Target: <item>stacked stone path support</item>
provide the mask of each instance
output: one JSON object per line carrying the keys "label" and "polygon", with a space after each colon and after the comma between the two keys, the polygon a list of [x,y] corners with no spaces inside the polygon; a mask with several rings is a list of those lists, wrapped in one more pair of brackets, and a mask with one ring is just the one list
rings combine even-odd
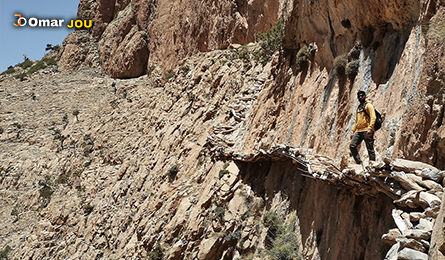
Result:
{"label": "stacked stone path support", "polygon": [[428,254],[431,243],[432,232],[441,206],[443,191],[443,187],[441,183],[445,173],[430,165],[419,162],[400,159],[391,160],[385,157],[382,162],[366,167],[345,166],[341,169],[335,166],[330,158],[321,155],[313,154],[311,149],[303,149],[285,145],[278,145],[267,150],[259,149],[251,154],[238,153],[226,147],[213,147],[210,151],[214,158],[221,159],[247,162],[291,160],[298,164],[303,176],[329,182],[340,189],[348,189],[358,195],[374,196],[381,192],[393,199],[395,207],[392,211],[395,227],[382,236],[382,240],[392,246],[384,258],[390,260],[403,259],[411,260],[418,259],[429,259]]}

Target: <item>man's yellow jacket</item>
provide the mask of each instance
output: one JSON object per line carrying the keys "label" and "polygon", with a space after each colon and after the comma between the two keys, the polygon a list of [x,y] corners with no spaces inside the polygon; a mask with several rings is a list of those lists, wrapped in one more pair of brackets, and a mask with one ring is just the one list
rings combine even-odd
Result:
{"label": "man's yellow jacket", "polygon": [[[352,129],[352,133],[359,132],[365,132],[369,130],[369,129],[373,131],[374,131],[374,125],[376,121],[375,109],[371,103],[366,102],[362,105],[361,103],[357,109],[355,117],[354,124]],[[365,112],[366,109],[366,114]]]}

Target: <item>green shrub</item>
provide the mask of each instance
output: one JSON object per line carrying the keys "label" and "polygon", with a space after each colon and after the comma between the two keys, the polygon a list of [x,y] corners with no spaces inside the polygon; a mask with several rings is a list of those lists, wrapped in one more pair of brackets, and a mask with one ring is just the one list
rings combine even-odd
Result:
{"label": "green shrub", "polygon": [[281,219],[276,212],[268,210],[263,216],[263,224],[266,228],[275,227],[276,227],[282,223],[282,221]]}
{"label": "green shrub", "polygon": [[352,60],[352,61],[347,63],[345,70],[346,75],[351,81],[355,81],[354,80],[357,75],[359,70],[360,62],[359,60]]}
{"label": "green shrub", "polygon": [[16,122],[15,122],[12,124],[15,128],[20,129],[22,128],[22,125]]}
{"label": "green shrub", "polygon": [[74,177],[75,176],[80,177],[83,172],[83,169],[80,169],[73,172]]}
{"label": "green shrub", "polygon": [[183,71],[186,75],[187,72],[189,72],[190,68],[188,65],[184,65],[184,66],[179,67],[179,70]]}
{"label": "green shrub", "polygon": [[8,245],[1,251],[0,252],[0,260],[8,260],[9,258],[9,256],[8,256],[11,251],[13,251],[13,249]]}
{"label": "green shrub", "polygon": [[179,169],[178,165],[174,165],[169,169],[168,173],[168,177],[172,180],[176,178],[178,171],[179,173]]}
{"label": "green shrub", "polygon": [[21,63],[17,64],[17,66],[22,67],[20,68],[26,69],[32,66],[33,64],[33,62],[26,58],[25,57],[25,61]]}
{"label": "green shrub", "polygon": [[346,66],[348,61],[347,58],[347,54],[345,53],[335,58],[333,64],[333,70],[334,74],[338,77],[341,77],[345,75]]}
{"label": "green shrub", "polygon": [[49,58],[44,58],[43,60],[46,64],[47,66],[56,65],[57,65],[57,63],[55,57],[51,57]]}
{"label": "green shrub", "polygon": [[271,256],[271,259],[276,260],[291,260],[302,259],[302,257],[299,253],[299,248],[298,239],[296,233],[295,234],[296,217],[292,217],[287,223],[283,223],[283,220],[278,216],[276,212],[271,211],[267,211],[263,217],[263,223],[268,229],[268,233],[266,238],[271,245],[266,253]]}
{"label": "green shrub", "polygon": [[77,108],[76,110],[73,111],[72,114],[73,115],[76,117],[76,121],[78,122],[78,116],[80,112]]}
{"label": "green shrub", "polygon": [[19,214],[18,204],[16,204],[11,212],[11,215],[14,216],[18,216]]}
{"label": "green shrub", "polygon": [[150,252],[148,254],[148,260],[162,260],[164,256],[163,255],[163,251],[159,243],[157,243],[155,248]]}
{"label": "green shrub", "polygon": [[86,4],[85,3],[84,8],[86,10],[90,10],[91,8],[92,3],[90,2]]}
{"label": "green shrub", "polygon": [[240,59],[244,61],[248,61],[249,59],[249,54],[248,47],[246,46],[241,46],[243,47],[231,50],[232,54],[233,52],[234,57]]}
{"label": "green shrub", "polygon": [[25,80],[28,75],[27,73],[21,73],[15,76],[16,79],[20,79],[20,81],[21,81]]}
{"label": "green shrub", "polygon": [[195,99],[195,95],[194,94],[190,94],[189,96],[188,94],[188,100],[189,102],[193,102]]}
{"label": "green shrub", "polygon": [[276,22],[275,26],[265,33],[256,35],[256,41],[260,41],[260,50],[258,50],[253,53],[256,60],[263,63],[269,61],[275,51],[282,50],[285,35],[284,32],[284,26],[283,21],[284,20],[280,19]]}
{"label": "green shrub", "polygon": [[301,70],[308,65],[309,59],[310,58],[309,55],[308,47],[305,45],[302,47],[301,47],[297,54],[296,61],[297,59],[297,66],[298,70]]}
{"label": "green shrub", "polygon": [[30,75],[39,70],[46,68],[47,66],[43,60],[40,60],[40,61],[36,63],[36,64],[31,67],[27,73],[29,75]]}
{"label": "green shrub", "polygon": [[59,175],[55,182],[58,184],[66,184],[68,182],[69,174],[70,173],[66,174],[68,173],[64,173],[60,175]]}
{"label": "green shrub", "polygon": [[114,109],[118,108],[119,101],[117,100],[119,99],[115,99],[115,100],[110,101],[110,106]]}
{"label": "green shrub", "polygon": [[51,197],[54,192],[51,188],[52,187],[46,186],[43,187],[39,189],[40,197],[42,197],[46,199],[52,198]]}
{"label": "green shrub", "polygon": [[221,206],[217,206],[213,211],[213,212],[215,219],[224,220],[225,212],[225,211],[224,207]]}
{"label": "green shrub", "polygon": [[167,74],[166,74],[164,79],[167,81],[173,77],[174,75],[174,73],[172,69],[170,69]]}
{"label": "green shrub", "polygon": [[52,50],[59,51],[60,49],[60,45],[51,46],[53,45],[51,44],[47,44],[45,50],[46,51]]}
{"label": "green shrub", "polygon": [[157,66],[152,65],[152,67],[151,65],[149,69],[147,69],[146,73],[149,77],[150,76],[152,72],[153,72],[156,67]]}
{"label": "green shrub", "polygon": [[62,121],[64,124],[68,124],[69,120],[68,121],[68,116],[69,115],[65,114],[62,119]]}
{"label": "green shrub", "polygon": [[224,175],[229,173],[229,170],[225,169],[221,170],[219,172],[219,178],[221,179]]}
{"label": "green shrub", "polygon": [[88,215],[93,211],[94,207],[89,204],[88,204],[84,206],[83,205],[84,215],[86,216]]}
{"label": "green shrub", "polygon": [[13,68],[15,67],[9,66],[5,71],[0,74],[2,75],[11,74],[16,72],[17,71]]}

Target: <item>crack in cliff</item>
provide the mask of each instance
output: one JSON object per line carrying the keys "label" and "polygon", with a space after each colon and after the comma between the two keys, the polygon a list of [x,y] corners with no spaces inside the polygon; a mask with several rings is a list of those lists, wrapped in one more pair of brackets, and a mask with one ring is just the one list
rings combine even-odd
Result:
{"label": "crack in cliff", "polygon": [[330,39],[329,43],[330,49],[333,55],[333,57],[337,57],[337,53],[335,49],[335,45],[334,41],[335,33],[334,29],[332,25],[332,21],[331,20],[329,11],[327,12],[328,16],[329,27],[331,32]]}

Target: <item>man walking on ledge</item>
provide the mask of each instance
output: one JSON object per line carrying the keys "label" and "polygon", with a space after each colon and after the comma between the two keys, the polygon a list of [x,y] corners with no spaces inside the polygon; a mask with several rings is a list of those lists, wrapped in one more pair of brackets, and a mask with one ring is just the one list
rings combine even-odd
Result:
{"label": "man walking on ledge", "polygon": [[358,152],[357,147],[364,139],[369,157],[369,161],[375,161],[374,140],[374,126],[376,121],[376,117],[375,110],[372,104],[366,102],[366,93],[363,91],[358,91],[357,96],[360,103],[357,109],[354,123],[351,136],[350,150],[354,159],[357,164],[362,164],[359,153]]}

